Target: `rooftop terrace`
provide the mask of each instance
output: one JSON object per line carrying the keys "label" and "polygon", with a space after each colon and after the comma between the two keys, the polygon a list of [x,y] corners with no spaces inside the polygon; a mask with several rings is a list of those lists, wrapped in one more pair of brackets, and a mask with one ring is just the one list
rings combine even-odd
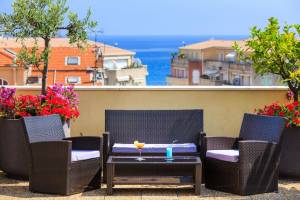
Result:
{"label": "rooftop terrace", "polygon": [[[237,136],[238,134],[243,114],[247,112],[253,113],[254,109],[275,101],[286,102],[287,87],[78,87],[75,91],[79,94],[81,115],[78,120],[72,123],[72,136],[85,135],[101,135],[104,131],[104,113],[105,109],[190,109],[204,109],[204,129],[208,135],[227,136]],[[105,185],[102,185],[102,189],[78,194],[66,197],[64,196],[44,195],[30,192],[27,181],[20,181],[9,179],[0,170],[0,199],[25,199],[29,198],[40,199],[116,199],[120,200],[124,199],[133,200],[156,199],[160,200],[167,199],[177,200],[190,199],[285,199],[300,199],[300,181],[280,180],[278,193],[271,193],[244,197],[206,189],[203,184],[201,189],[202,191],[200,196],[195,196],[193,189],[186,187],[163,185],[165,186],[146,186],[142,185],[138,186],[115,186],[119,189],[114,192],[113,196],[106,196]],[[30,94],[39,93],[39,87],[17,87],[18,94]]]}

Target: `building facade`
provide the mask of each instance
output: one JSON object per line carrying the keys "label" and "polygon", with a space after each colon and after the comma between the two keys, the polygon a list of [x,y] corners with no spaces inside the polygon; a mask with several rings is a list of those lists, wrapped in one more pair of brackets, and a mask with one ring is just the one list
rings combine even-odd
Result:
{"label": "building facade", "polygon": [[[234,41],[228,40],[211,40],[202,42],[186,46],[180,48],[178,55],[171,60],[171,75],[167,79],[167,85],[229,85],[246,86],[265,85],[263,86],[272,85],[281,85],[279,77],[272,75],[259,76],[254,71],[251,63],[244,62],[237,60],[236,53],[233,48]],[[238,45],[243,47],[246,41],[237,41]]]}
{"label": "building facade", "polygon": [[[109,78],[106,74],[106,70],[114,69],[115,70],[122,70],[126,68],[127,73],[132,73],[128,70],[133,64],[135,53],[130,51],[107,45],[101,43],[89,41],[86,49],[79,49],[75,46],[70,44],[67,38],[53,38],[50,43],[51,51],[49,62],[47,84],[50,85],[56,83],[80,85],[84,86],[95,85],[104,85],[113,81],[106,80]],[[0,84],[7,85],[37,85],[41,84],[42,73],[38,69],[29,66],[26,68],[19,66],[15,64],[16,56],[22,47],[21,43],[16,41],[15,38],[0,38]],[[26,39],[24,42],[27,48],[32,48],[34,44],[34,39]],[[38,46],[43,49],[43,41],[38,39]],[[133,77],[136,73],[135,70],[132,70]],[[146,81],[142,83],[146,85]]]}

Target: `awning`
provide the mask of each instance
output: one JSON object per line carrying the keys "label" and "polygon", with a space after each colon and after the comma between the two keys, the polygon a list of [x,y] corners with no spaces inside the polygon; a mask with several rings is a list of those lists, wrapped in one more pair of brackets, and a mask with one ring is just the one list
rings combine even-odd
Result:
{"label": "awning", "polygon": [[205,70],[205,74],[210,76],[213,75],[219,74],[221,72],[218,70]]}
{"label": "awning", "polygon": [[134,80],[135,81],[142,81],[146,79],[143,77],[134,77],[136,78],[132,77]]}
{"label": "awning", "polygon": [[233,61],[235,60],[236,56],[236,52],[233,52],[229,53],[225,56],[226,60]]}
{"label": "awning", "polygon": [[117,81],[120,82],[125,81],[129,81],[130,79],[130,77],[128,76],[117,76]]}

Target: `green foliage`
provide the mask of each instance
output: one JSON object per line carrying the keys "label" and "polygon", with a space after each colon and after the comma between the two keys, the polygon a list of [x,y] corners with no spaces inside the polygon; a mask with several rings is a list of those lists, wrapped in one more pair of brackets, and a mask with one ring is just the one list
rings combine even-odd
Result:
{"label": "green foliage", "polygon": [[143,66],[143,65],[137,62],[133,62],[128,68],[142,68]]}
{"label": "green foliage", "polygon": [[[17,65],[27,68],[30,66],[36,67],[39,71],[41,71],[40,66],[45,58],[45,55],[42,55],[47,52],[39,52],[39,48],[37,44],[37,41],[35,41],[35,43],[33,47],[28,49],[22,41],[22,47],[23,47],[17,55],[17,59],[15,61]],[[48,51],[47,53],[49,53]]]}
{"label": "green foliage", "polygon": [[179,57],[177,58],[184,59],[186,58],[185,54],[181,53],[177,55]]}
{"label": "green foliage", "polygon": [[172,52],[171,55],[172,60],[176,58],[178,56],[178,52]]}
{"label": "green foliage", "polygon": [[[42,89],[45,93],[45,86],[47,75],[48,61],[50,53],[50,45],[51,38],[54,38],[60,30],[65,30],[70,43],[76,45],[80,48],[85,48],[88,37],[87,31],[97,26],[96,22],[90,20],[91,12],[89,9],[87,15],[83,19],[79,19],[77,14],[69,11],[69,9],[66,5],[66,0],[15,0],[12,6],[13,10],[12,14],[7,14],[5,13],[0,15],[0,31],[7,35],[14,37],[21,41],[27,38],[32,38],[36,41],[33,48],[26,47],[22,41],[23,46],[23,47],[18,56],[18,62],[28,66],[29,65],[34,66],[38,68],[42,66],[44,67],[42,71],[43,75],[43,84]],[[38,46],[37,39],[44,39],[44,45],[42,49]]]}
{"label": "green foliage", "polygon": [[11,14],[0,14],[0,22],[2,31],[14,37],[21,38],[31,37],[35,38],[39,37],[44,38],[48,37],[49,38],[54,37],[57,30],[64,22],[64,17],[68,10],[66,6],[66,0],[17,0],[12,3],[13,13]]}
{"label": "green foliage", "polygon": [[288,85],[293,93],[296,94],[295,97],[298,98],[298,94],[300,90],[300,84],[299,80],[292,77],[290,75],[297,71],[300,67],[300,42],[299,38],[300,32],[300,25],[290,25],[286,24],[281,28],[277,19],[275,18],[270,18],[267,26],[263,29],[256,27],[251,28],[251,36],[246,42],[245,46],[241,47],[235,42],[234,48],[237,52],[241,59],[245,61],[251,61],[255,70],[258,74],[263,75],[269,73],[275,74],[281,76],[282,79],[288,83]]}

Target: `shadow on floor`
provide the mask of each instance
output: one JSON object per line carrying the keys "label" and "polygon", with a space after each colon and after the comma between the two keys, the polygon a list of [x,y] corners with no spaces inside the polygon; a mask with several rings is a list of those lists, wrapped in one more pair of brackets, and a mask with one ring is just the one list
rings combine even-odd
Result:
{"label": "shadow on floor", "polygon": [[26,182],[28,180],[24,179],[20,179],[20,178],[18,179],[14,177],[9,177],[4,173],[0,171],[0,184],[17,184],[22,182]]}

